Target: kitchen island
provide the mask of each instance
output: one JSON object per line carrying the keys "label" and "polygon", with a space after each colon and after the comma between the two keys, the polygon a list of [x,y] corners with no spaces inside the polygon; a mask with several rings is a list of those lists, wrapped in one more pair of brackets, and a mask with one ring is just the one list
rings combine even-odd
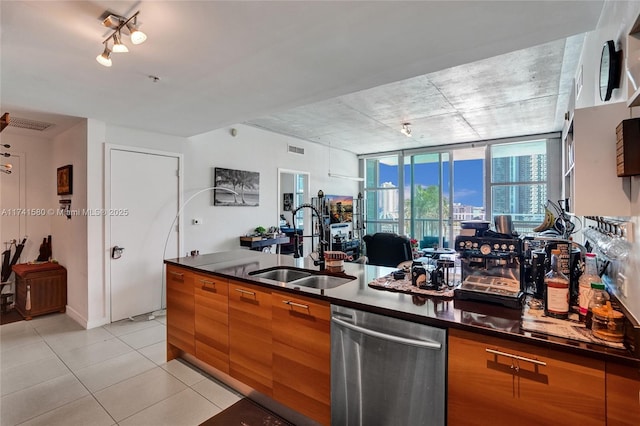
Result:
{"label": "kitchen island", "polygon": [[[212,367],[234,386],[247,385],[241,392],[270,398],[322,424],[328,424],[329,372],[329,304],[339,305],[446,329],[449,335],[448,390],[448,424],[482,424],[488,420],[485,414],[499,406],[505,414],[505,424],[511,415],[517,415],[521,425],[523,417],[535,413],[536,424],[545,423],[545,412],[560,424],[573,424],[573,420],[588,424],[638,424],[639,359],[630,351],[523,331],[519,311],[487,304],[434,297],[417,296],[374,289],[368,283],[391,272],[393,268],[345,263],[345,274],[354,279],[336,288],[320,289],[275,283],[250,275],[255,271],[278,267],[316,269],[310,260],[241,250],[167,260],[168,358],[180,356],[189,361]],[[304,384],[291,382],[295,376],[313,374],[314,385],[305,389]],[[172,280],[182,283],[177,292],[172,291]],[[242,303],[245,294],[251,294],[251,304]],[[478,385],[477,394],[470,392],[472,382]],[[295,312],[296,306],[304,306],[305,313]],[[213,335],[207,336],[206,330],[219,330]],[[216,299],[202,299],[203,295],[213,295]],[[289,312],[282,310],[283,303],[290,308]]]}

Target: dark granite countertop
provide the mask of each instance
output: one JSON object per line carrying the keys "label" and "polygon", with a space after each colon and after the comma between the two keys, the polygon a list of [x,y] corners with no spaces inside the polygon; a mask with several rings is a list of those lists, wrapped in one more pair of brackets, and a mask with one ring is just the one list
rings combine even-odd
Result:
{"label": "dark granite countertop", "polygon": [[640,359],[630,351],[538,333],[528,332],[521,329],[521,311],[486,303],[458,300],[456,299],[413,295],[370,288],[368,283],[395,270],[391,268],[349,263],[345,263],[345,275],[355,278],[350,282],[332,289],[318,289],[281,284],[276,286],[273,281],[257,278],[250,275],[254,271],[276,267],[288,267],[318,270],[309,259],[295,259],[291,256],[276,255],[246,250],[231,251],[165,260],[166,263],[187,268],[197,272],[225,277],[259,285],[273,289],[323,299],[335,304],[368,311],[443,328],[456,328],[495,336],[579,354],[596,358],[640,366]]}

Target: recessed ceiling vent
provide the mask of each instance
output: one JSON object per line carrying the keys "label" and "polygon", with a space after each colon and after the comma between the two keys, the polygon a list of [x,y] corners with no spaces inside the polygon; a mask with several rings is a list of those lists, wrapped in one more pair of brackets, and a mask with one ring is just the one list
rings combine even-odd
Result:
{"label": "recessed ceiling vent", "polygon": [[288,145],[288,152],[298,154],[304,155],[304,148],[298,147],[292,145]]}
{"label": "recessed ceiling vent", "polygon": [[11,127],[21,128],[26,129],[38,131],[43,131],[52,126],[53,126],[53,123],[44,122],[28,119],[16,117],[12,116],[10,120],[9,125]]}

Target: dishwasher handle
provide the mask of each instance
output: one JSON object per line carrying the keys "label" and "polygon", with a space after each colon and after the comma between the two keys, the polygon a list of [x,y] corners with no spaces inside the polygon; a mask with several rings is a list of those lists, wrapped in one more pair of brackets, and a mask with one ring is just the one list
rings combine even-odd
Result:
{"label": "dishwasher handle", "polygon": [[418,347],[435,350],[439,350],[442,348],[442,344],[434,341],[413,339],[396,336],[391,335],[355,325],[332,316],[332,321],[337,324],[346,328],[374,337],[406,345]]}

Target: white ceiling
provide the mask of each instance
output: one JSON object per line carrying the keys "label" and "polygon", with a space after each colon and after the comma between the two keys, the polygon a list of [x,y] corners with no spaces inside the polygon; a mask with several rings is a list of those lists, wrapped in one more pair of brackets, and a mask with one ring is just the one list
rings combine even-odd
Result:
{"label": "white ceiling", "polygon": [[[583,37],[569,37],[595,29],[603,1],[413,1],[282,1],[147,1],[1,1],[0,99],[2,111],[37,120],[50,119],[57,125],[44,132],[58,132],[70,123],[65,116],[93,118],[116,125],[187,137],[242,122],[359,153],[529,134],[560,130]],[[98,18],[106,10],[128,16],[140,9],[139,24],[149,37],[146,43],[134,47],[125,36],[130,54],[113,54],[113,67],[103,67],[94,60],[109,33]],[[412,122],[413,138],[399,134],[401,122]],[[161,78],[154,83],[149,75]]]}

